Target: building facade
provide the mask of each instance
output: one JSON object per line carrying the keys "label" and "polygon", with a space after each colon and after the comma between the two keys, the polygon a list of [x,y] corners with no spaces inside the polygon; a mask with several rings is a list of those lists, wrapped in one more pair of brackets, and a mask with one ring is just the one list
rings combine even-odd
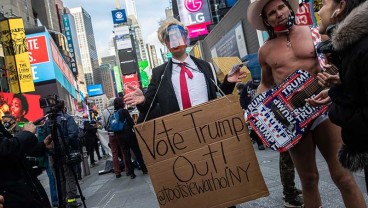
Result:
{"label": "building facade", "polygon": [[85,74],[86,85],[93,85],[95,76],[99,76],[97,72],[98,68],[98,59],[97,52],[92,24],[91,17],[82,7],[76,7],[69,9],[75,20],[75,22],[80,51],[84,74]]}
{"label": "building facade", "polygon": [[159,66],[160,64],[158,59],[156,50],[155,45],[146,44],[146,46],[148,54],[149,60],[149,64],[151,67],[152,68]]}
{"label": "building facade", "polygon": [[37,26],[37,20],[35,16],[34,17],[32,2],[31,0],[1,0],[0,3],[0,7],[2,11],[0,11],[0,12],[4,12],[3,16],[8,17],[13,16],[22,17],[25,29],[26,28],[32,28]]}
{"label": "building facade", "polygon": [[60,30],[59,17],[58,12],[56,8],[55,0],[32,0],[32,3],[33,9],[37,15],[36,17],[41,23],[43,25],[50,30],[58,32],[62,31]]}
{"label": "building facade", "polygon": [[106,94],[107,98],[111,98],[116,97],[114,86],[114,82],[113,71],[112,65],[108,64],[102,64],[99,69],[101,76],[101,82],[103,89],[104,93]]}

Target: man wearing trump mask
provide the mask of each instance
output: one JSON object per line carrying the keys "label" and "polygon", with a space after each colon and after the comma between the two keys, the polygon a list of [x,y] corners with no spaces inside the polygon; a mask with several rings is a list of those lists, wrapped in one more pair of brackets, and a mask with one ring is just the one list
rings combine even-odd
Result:
{"label": "man wearing trump mask", "polygon": [[134,91],[124,96],[125,104],[132,105],[136,105],[140,113],[146,114],[151,111],[158,103],[160,110],[159,116],[170,114],[217,98],[217,93],[222,91],[225,95],[232,93],[236,82],[240,82],[246,75],[238,69],[235,73],[230,76],[226,75],[222,84],[217,79],[216,74],[211,64],[207,62],[188,55],[185,48],[189,45],[188,29],[175,19],[168,19],[163,21],[158,31],[158,37],[161,43],[165,45],[172,54],[172,59],[165,63],[153,69],[152,79],[145,94],[139,89],[132,86],[127,86]]}

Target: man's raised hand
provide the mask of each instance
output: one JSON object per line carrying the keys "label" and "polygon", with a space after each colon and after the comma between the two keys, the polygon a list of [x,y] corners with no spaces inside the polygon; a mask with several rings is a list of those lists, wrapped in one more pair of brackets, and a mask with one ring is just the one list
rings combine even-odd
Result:
{"label": "man's raised hand", "polygon": [[129,90],[133,91],[123,97],[124,101],[127,105],[137,105],[143,103],[145,100],[145,98],[142,91],[138,88],[134,86],[128,85],[127,86]]}

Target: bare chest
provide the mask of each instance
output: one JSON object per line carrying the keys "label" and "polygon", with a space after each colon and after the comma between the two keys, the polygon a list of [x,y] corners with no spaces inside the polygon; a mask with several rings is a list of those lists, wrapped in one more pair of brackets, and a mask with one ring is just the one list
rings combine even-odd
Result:
{"label": "bare chest", "polygon": [[[316,58],[315,51],[312,39],[310,34],[301,34],[292,36],[290,36],[290,40],[289,42],[287,36],[282,36],[277,38],[273,40],[272,44],[269,45],[270,49],[270,53],[266,59],[267,64],[274,68],[284,67],[288,68],[293,67],[306,60],[315,60]],[[301,65],[297,67],[302,67]]]}

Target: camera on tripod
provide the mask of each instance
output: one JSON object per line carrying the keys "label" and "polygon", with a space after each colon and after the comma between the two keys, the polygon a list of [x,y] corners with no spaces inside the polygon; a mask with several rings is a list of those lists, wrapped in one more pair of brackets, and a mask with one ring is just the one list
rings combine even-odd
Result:
{"label": "camera on tripod", "polygon": [[55,110],[54,107],[59,104],[61,104],[62,100],[59,100],[57,95],[48,95],[47,97],[41,98],[39,100],[40,106],[42,109],[46,108],[50,108],[51,110]]}

